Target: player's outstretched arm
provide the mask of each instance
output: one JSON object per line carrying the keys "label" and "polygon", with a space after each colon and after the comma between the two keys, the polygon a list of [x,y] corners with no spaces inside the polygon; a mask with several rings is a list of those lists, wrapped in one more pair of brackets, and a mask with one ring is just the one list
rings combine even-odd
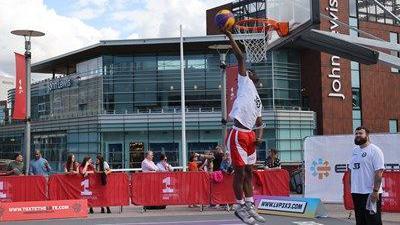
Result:
{"label": "player's outstretched arm", "polygon": [[244,55],[242,51],[234,39],[231,32],[226,30],[224,31],[223,31],[228,38],[232,47],[234,53],[238,62],[238,71],[241,76],[246,76],[246,67],[245,62]]}
{"label": "player's outstretched arm", "polygon": [[264,129],[262,117],[257,117],[256,122],[256,131],[255,129],[256,135],[256,144],[259,145],[263,142],[263,129]]}

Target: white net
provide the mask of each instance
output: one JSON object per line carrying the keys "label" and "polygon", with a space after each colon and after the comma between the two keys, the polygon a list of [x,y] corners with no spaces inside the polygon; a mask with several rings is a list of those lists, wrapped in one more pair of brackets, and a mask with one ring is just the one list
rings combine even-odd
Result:
{"label": "white net", "polygon": [[[252,22],[247,22],[241,26],[237,26],[235,30],[239,34],[244,35],[238,40],[245,46],[246,56],[246,60],[254,63],[258,63],[263,61],[267,59],[267,47],[272,35],[274,30],[269,26],[264,23],[255,21],[250,21]],[[243,29],[245,25],[245,29]]]}

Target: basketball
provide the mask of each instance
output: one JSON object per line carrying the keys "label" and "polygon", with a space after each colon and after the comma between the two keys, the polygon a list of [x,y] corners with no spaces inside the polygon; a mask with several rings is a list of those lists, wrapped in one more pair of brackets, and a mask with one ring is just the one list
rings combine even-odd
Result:
{"label": "basketball", "polygon": [[215,24],[216,24],[218,28],[222,29],[231,30],[235,24],[235,19],[233,14],[231,11],[224,9],[225,10],[220,10],[215,16]]}

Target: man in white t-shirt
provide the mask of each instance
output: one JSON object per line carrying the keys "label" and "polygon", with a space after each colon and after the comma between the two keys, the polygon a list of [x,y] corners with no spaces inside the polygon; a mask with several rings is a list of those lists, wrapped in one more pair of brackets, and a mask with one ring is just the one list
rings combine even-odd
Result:
{"label": "man in white t-shirt", "polygon": [[[358,146],[353,149],[352,157],[349,164],[349,168],[351,173],[351,190],[355,213],[356,221],[357,225],[382,225],[381,214],[381,195],[383,191],[382,188],[382,176],[384,169],[384,156],[382,150],[377,146],[371,143],[369,139],[369,130],[364,127],[358,127],[355,131],[355,138],[354,142]],[[377,207],[376,214],[367,209],[367,203],[369,197],[372,203],[376,203]]]}
{"label": "man in white t-shirt", "polygon": [[234,166],[234,175],[233,188],[238,206],[234,214],[246,224],[256,224],[256,221],[265,222],[265,219],[257,213],[254,206],[252,177],[253,173],[252,168],[256,161],[256,146],[262,143],[263,132],[262,109],[262,103],[256,88],[259,82],[259,80],[254,70],[247,70],[243,53],[234,39],[230,31],[223,31],[229,39],[238,63],[238,85],[237,96],[233,104],[229,117],[234,121],[234,125],[227,139],[226,145],[231,157],[233,168]]}

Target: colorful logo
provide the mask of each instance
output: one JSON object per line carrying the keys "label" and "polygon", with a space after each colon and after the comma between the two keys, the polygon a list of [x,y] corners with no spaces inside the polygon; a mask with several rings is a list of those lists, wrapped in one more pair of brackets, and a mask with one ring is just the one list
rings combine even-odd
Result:
{"label": "colorful logo", "polygon": [[329,162],[320,158],[319,159],[312,162],[312,166],[310,168],[311,172],[314,177],[318,176],[318,179],[322,180],[325,176],[325,178],[329,176],[331,168]]}

